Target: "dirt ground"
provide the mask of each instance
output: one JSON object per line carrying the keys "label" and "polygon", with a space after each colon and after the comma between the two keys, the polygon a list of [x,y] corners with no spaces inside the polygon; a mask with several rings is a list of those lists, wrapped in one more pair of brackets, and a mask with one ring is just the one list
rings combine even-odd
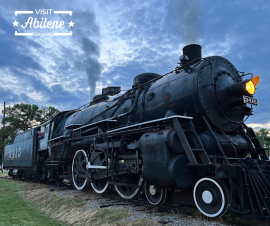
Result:
{"label": "dirt ground", "polygon": [[21,188],[20,195],[26,200],[36,203],[39,209],[51,217],[69,225],[113,225],[124,226],[128,225],[140,226],[163,225],[231,225],[270,225],[266,222],[248,222],[239,217],[227,215],[228,216],[212,219],[208,219],[201,215],[197,209],[184,207],[179,211],[165,212],[158,212],[153,209],[151,210],[141,206],[134,206],[131,204],[123,203],[110,198],[98,195],[90,189],[86,191],[79,191],[75,189],[70,185],[66,184],[60,187],[56,186],[53,182],[49,183],[41,183],[18,180]]}
{"label": "dirt ground", "polygon": [[35,202],[41,210],[52,217],[68,224],[69,225],[120,225],[118,226],[127,225],[143,226],[158,225],[224,225],[221,221],[217,222],[204,219],[199,215],[195,217],[184,214],[176,213],[162,213],[152,210],[150,211],[140,206],[134,206],[130,204],[120,203],[115,200],[109,199],[96,194],[90,189],[86,191],[77,191],[70,185],[65,185],[61,187],[57,187],[52,183],[47,184],[39,183],[35,183],[23,181],[19,181],[22,189],[21,194],[23,198],[29,201]]}

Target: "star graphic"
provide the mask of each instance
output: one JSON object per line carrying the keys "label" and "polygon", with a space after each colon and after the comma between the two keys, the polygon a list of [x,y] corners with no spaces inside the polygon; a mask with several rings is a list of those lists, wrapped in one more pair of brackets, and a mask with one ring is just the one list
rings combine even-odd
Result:
{"label": "star graphic", "polygon": [[70,28],[71,26],[74,27],[74,24],[76,24],[71,21],[69,24],[68,22],[69,26]]}
{"label": "star graphic", "polygon": [[17,26],[18,28],[18,23],[20,22],[16,22],[16,19],[15,22],[12,22],[14,26],[12,27]]}

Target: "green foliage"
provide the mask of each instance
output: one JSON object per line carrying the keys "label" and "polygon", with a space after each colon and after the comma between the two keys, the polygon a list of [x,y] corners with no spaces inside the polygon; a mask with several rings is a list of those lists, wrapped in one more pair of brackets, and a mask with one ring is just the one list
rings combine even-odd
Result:
{"label": "green foliage", "polygon": [[41,108],[41,113],[40,122],[44,122],[48,120],[61,111],[59,111],[59,110],[54,107],[48,106],[50,107]]}
{"label": "green foliage", "polygon": [[3,151],[5,146],[9,144],[13,143],[14,137],[15,139],[16,134],[13,129],[12,127],[8,126],[4,127],[1,127],[0,130],[0,165],[2,162],[2,151]]}
{"label": "green foliage", "polygon": [[2,120],[2,124],[8,124],[11,128],[12,126],[13,130],[17,132],[22,130],[23,131],[27,131],[27,130],[36,126],[52,117],[55,114],[59,112],[56,108],[52,107],[39,108],[37,105],[33,104],[33,105],[21,103],[22,104],[15,104],[14,106],[10,106],[6,108],[6,113],[5,111],[6,117]]}
{"label": "green foliage", "polygon": [[255,132],[257,137],[258,137],[259,140],[263,147],[266,148],[266,152],[269,157],[270,147],[270,143],[269,136],[266,135],[268,135],[270,131],[264,128],[261,128],[259,131]]}

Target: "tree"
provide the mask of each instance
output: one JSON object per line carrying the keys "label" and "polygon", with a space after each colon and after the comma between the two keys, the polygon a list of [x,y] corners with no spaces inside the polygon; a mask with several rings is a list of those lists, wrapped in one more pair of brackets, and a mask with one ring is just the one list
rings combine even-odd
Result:
{"label": "tree", "polygon": [[22,104],[15,104],[14,106],[10,106],[6,108],[6,113],[5,111],[6,117],[2,120],[2,124],[8,124],[15,132],[22,131],[20,130],[25,131],[29,130],[29,129],[37,126],[41,123],[47,120],[60,111],[53,107],[51,107],[39,108],[37,105],[33,104],[33,105],[21,103]]}
{"label": "tree", "polygon": [[59,111],[59,110],[54,107],[48,106],[50,107],[41,108],[41,113],[42,111],[41,115],[40,122],[44,122],[48,120],[61,111]]}
{"label": "tree", "polygon": [[0,159],[2,159],[2,151],[4,150],[4,146],[13,142],[17,132],[22,131],[26,131],[32,128],[37,126],[41,123],[45,122],[56,114],[61,112],[54,107],[48,107],[40,108],[36,105],[26,104],[22,103],[20,104],[16,104],[12,106],[7,107],[5,113],[5,119],[2,119],[2,124],[7,126],[0,128]]}
{"label": "tree", "polygon": [[38,106],[33,104],[33,105],[21,103],[22,104],[16,104],[12,106],[7,107],[5,112],[6,116],[2,121],[3,124],[8,124],[15,132],[22,131],[20,130],[25,131],[37,125],[39,123],[35,120],[40,118],[41,112]]}
{"label": "tree", "polygon": [[259,131],[255,132],[257,137],[258,137],[259,140],[263,147],[266,148],[266,152],[269,157],[270,147],[270,141],[268,136],[266,135],[270,134],[270,131],[265,128],[261,128]]}
{"label": "tree", "polygon": [[1,127],[0,130],[0,165],[2,162],[2,151],[3,151],[5,146],[9,144],[13,143],[14,137],[15,139],[16,134],[10,126],[4,126],[6,127]]}

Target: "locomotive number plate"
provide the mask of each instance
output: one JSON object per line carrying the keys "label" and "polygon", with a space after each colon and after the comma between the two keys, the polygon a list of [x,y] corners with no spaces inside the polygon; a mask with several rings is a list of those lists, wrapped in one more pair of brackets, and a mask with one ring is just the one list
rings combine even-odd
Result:
{"label": "locomotive number plate", "polygon": [[243,96],[244,103],[247,103],[252,105],[256,105],[257,107],[258,103],[257,99],[251,97],[245,96]]}

